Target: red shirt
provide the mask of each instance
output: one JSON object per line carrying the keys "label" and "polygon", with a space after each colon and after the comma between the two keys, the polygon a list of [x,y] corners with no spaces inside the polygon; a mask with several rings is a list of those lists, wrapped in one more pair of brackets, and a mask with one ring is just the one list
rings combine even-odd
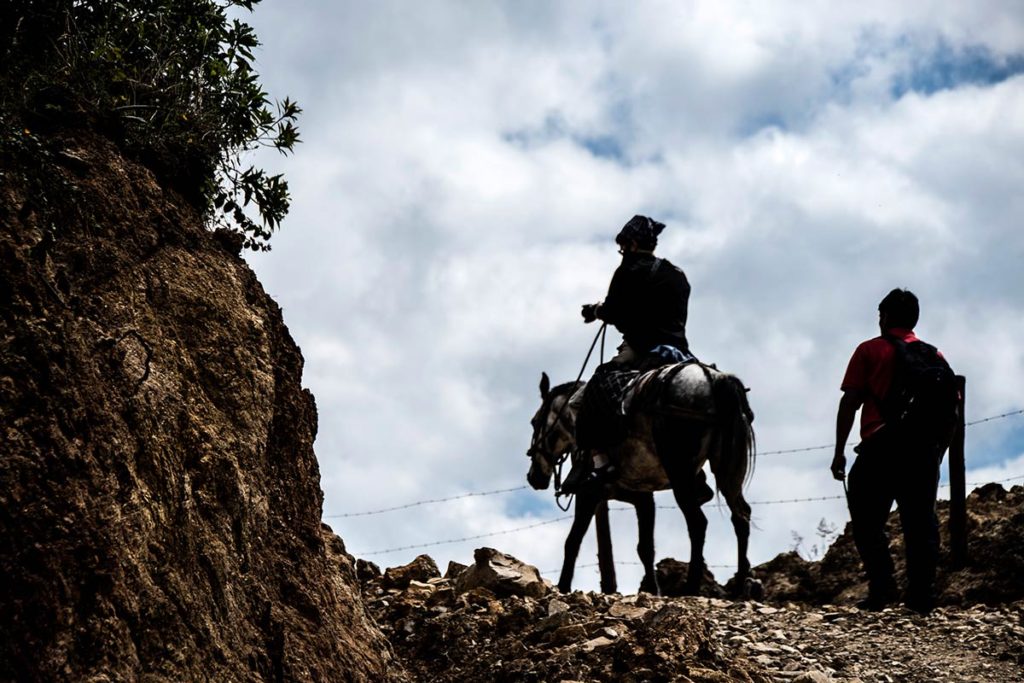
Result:
{"label": "red shirt", "polygon": [[[861,413],[861,441],[876,432],[884,423],[878,403],[887,393],[892,382],[894,366],[895,350],[893,344],[881,336],[863,342],[858,346],[850,360],[841,386],[842,390],[853,390],[858,392],[865,398]],[[887,333],[908,343],[918,340],[913,331],[905,328],[890,328]]]}

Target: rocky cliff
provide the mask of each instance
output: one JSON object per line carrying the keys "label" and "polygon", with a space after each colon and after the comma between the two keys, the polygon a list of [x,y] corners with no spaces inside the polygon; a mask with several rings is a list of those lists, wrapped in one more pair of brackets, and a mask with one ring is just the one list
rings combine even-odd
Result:
{"label": "rocky cliff", "polygon": [[242,260],[230,235],[208,233],[191,207],[102,138],[80,133],[41,139],[26,131],[18,155],[0,158],[0,573],[0,677],[12,680],[282,680],[355,681],[399,679],[388,645],[360,602],[353,568],[340,540],[321,524],[322,496],[313,445],[317,417],[313,397],[301,387],[302,356],[282,322],[281,313]]}

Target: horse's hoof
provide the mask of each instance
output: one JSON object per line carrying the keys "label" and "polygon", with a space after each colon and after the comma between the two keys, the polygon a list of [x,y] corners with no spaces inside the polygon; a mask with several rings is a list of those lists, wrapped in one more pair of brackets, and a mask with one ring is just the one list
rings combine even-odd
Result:
{"label": "horse's hoof", "polygon": [[761,581],[751,577],[747,577],[743,583],[743,588],[744,598],[760,602],[764,599],[764,587]]}
{"label": "horse's hoof", "polygon": [[750,600],[761,602],[764,596],[764,588],[761,581],[748,575],[743,576],[735,575],[726,583],[725,588],[729,597],[735,600]]}
{"label": "horse's hoof", "polygon": [[681,591],[681,596],[691,597],[695,597],[700,595],[701,587],[701,583],[695,583],[687,582],[683,587]]}
{"label": "horse's hoof", "polygon": [[557,587],[559,592],[563,594],[567,594],[572,593],[571,584],[565,584],[559,583]]}
{"label": "horse's hoof", "polygon": [[645,577],[641,582],[638,591],[651,594],[656,596],[660,596],[660,589],[658,585],[657,580],[653,578],[649,579]]}

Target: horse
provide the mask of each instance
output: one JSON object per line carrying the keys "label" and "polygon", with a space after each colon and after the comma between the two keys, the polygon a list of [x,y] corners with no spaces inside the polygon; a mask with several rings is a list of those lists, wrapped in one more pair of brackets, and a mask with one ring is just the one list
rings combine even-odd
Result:
{"label": "horse", "polygon": [[[609,481],[581,486],[577,493],[573,524],[565,542],[565,555],[557,588],[564,593],[570,592],[579,547],[593,516],[598,515],[599,564],[602,570],[602,590],[615,582],[604,579],[605,567],[612,567],[610,538],[607,534],[607,500],[619,500],[633,504],[637,513],[640,540],[637,549],[645,573],[639,590],[658,593],[654,564],[654,491],[671,489],[685,519],[690,539],[691,553],[684,593],[698,595],[705,567],[703,555],[707,520],[700,507],[698,471],[709,461],[719,494],[725,499],[737,539],[737,573],[729,584],[737,595],[753,589],[747,555],[751,510],[741,491],[755,464],[755,441],[751,412],[743,383],[735,376],[697,362],[651,371],[666,379],[657,401],[640,401],[627,416],[626,437],[609,451],[617,468]],[[540,387],[542,404],[532,419],[533,435],[529,452],[531,464],[526,480],[536,491],[548,488],[552,476],[575,446],[575,410],[568,400],[586,383],[580,382],[562,384],[552,389],[547,374],[542,372]]]}

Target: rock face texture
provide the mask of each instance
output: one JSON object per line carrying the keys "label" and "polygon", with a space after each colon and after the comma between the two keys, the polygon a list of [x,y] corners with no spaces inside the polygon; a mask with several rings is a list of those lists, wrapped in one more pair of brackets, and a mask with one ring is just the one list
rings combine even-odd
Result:
{"label": "rock face texture", "polygon": [[275,305],[237,254],[237,244],[204,230],[197,216],[143,167],[126,160],[104,139],[79,135],[49,142],[33,177],[66,193],[58,207],[39,195],[21,171],[0,158],[0,575],[0,680],[396,680],[404,676],[392,662],[389,646],[363,608],[352,562],[340,540],[321,524],[322,491],[312,445],[317,427],[314,398],[301,387],[302,358]]}

